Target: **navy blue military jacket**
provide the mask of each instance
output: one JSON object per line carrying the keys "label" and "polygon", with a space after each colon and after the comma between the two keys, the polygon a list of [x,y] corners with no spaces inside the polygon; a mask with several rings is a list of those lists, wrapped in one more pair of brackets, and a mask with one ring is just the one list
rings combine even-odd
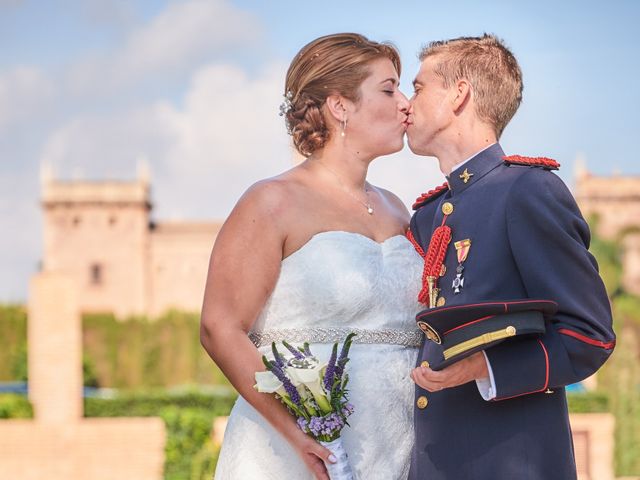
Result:
{"label": "navy blue military jacket", "polygon": [[[500,145],[494,144],[450,174],[448,179],[449,189],[422,202],[411,220],[410,230],[417,244],[426,252],[433,232],[443,221],[442,205],[448,201],[454,209],[445,222],[452,228],[452,238],[445,258],[446,274],[438,280],[446,306],[528,298],[553,300],[559,305],[558,311],[541,337],[514,338],[486,350],[495,380],[497,397],[491,401],[482,399],[475,382],[434,393],[416,387],[416,400],[426,396],[415,410],[415,442],[410,478],[430,480],[535,480],[568,480],[576,477],[573,449],[564,386],[577,382],[593,374],[611,354],[615,343],[609,301],[594,258],[588,251],[590,236],[588,227],[568,189],[557,176],[546,168],[507,164]],[[464,264],[464,286],[456,295],[452,286],[458,264],[454,242],[471,239],[471,246]],[[442,356],[442,347],[428,340],[422,346],[418,361],[433,362]]]}

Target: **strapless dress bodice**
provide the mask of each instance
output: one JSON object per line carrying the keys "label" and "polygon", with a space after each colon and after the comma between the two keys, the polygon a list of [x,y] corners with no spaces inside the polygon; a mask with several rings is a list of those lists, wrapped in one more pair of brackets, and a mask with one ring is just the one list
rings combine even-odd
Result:
{"label": "strapless dress bodice", "polygon": [[258,331],[289,328],[346,327],[369,329],[386,329],[415,330],[415,314],[419,309],[417,298],[422,270],[422,260],[408,240],[402,235],[393,236],[382,242],[377,242],[361,234],[339,231],[329,231],[316,234],[298,250],[283,260],[278,281],[265,307],[251,330]]}

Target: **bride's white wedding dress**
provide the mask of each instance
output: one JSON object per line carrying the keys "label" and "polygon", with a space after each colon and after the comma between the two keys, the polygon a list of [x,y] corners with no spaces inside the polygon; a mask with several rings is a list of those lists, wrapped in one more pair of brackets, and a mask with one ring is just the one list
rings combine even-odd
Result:
{"label": "bride's white wedding dress", "polygon": [[[398,235],[379,243],[357,233],[330,231],[316,234],[304,246],[282,261],[281,272],[273,293],[253,328],[251,338],[263,353],[270,352],[271,341],[287,340],[297,345],[309,339],[312,352],[320,359],[328,359],[333,342],[342,339],[351,331],[357,332],[348,363],[350,401],[356,409],[342,433],[343,442],[356,478],[393,480],[407,478],[413,441],[413,409],[414,385],[409,375],[416,362],[417,349],[422,335],[415,325],[415,314],[421,309],[417,301],[423,264],[422,260],[406,237]],[[279,433],[240,396],[229,417],[215,476],[217,480],[313,479],[302,461]]]}

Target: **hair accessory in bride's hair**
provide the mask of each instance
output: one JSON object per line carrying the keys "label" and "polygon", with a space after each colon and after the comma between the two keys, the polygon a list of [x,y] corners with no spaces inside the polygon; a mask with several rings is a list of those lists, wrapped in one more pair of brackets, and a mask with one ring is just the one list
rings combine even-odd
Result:
{"label": "hair accessory in bride's hair", "polygon": [[287,113],[292,109],[292,103],[293,95],[291,91],[289,89],[284,96],[284,101],[280,104],[279,109],[280,113],[278,115],[283,116]]}

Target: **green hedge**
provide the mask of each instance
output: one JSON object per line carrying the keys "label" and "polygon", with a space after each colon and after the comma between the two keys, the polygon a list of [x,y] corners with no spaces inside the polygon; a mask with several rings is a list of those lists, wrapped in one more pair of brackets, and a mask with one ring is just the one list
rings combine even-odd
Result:
{"label": "green hedge", "polygon": [[610,399],[611,411],[614,415],[616,420],[615,431],[615,471],[617,476],[640,476],[640,298],[624,294],[616,297],[613,302],[614,317],[615,321],[614,326],[617,336],[617,345],[609,360],[600,371],[598,375],[599,388],[606,392]]}
{"label": "green hedge", "polygon": [[158,416],[164,420],[167,430],[167,441],[165,449],[165,465],[164,476],[165,480],[202,480],[211,478],[215,469],[218,451],[211,442],[211,427],[215,417],[228,415],[235,401],[236,395],[231,389],[221,389],[216,393],[197,391],[189,391],[172,393],[166,391],[132,392],[123,394],[111,399],[97,398],[86,398],[84,402],[86,417]]}
{"label": "green hedge", "polygon": [[0,307],[0,382],[7,381],[23,381],[26,377],[27,337],[27,313],[25,307],[16,305],[4,305]]}
{"label": "green hedge", "polygon": [[127,389],[153,387],[167,387],[186,384],[229,384],[201,346],[199,336],[199,315],[172,311],[153,321],[143,317],[133,317],[121,322],[110,314],[83,316],[83,338],[84,354],[93,369],[100,386]]}
{"label": "green hedge", "polygon": [[26,396],[15,394],[0,394],[0,419],[23,418],[33,418],[33,410],[31,405]]}
{"label": "green hedge", "polygon": [[206,390],[197,389],[178,390],[174,392],[167,390],[134,391],[121,393],[113,398],[105,398],[85,397],[84,402],[84,413],[86,417],[144,416],[156,416],[159,409],[167,407],[199,409],[209,411],[212,416],[226,416],[230,411],[238,395],[232,390],[225,388]]}
{"label": "green hedge", "polygon": [[[199,338],[199,318],[197,314],[172,311],[159,318],[151,320],[144,317],[136,317],[120,320],[109,314],[83,316],[83,361],[84,385],[128,389],[151,387],[169,387],[186,384],[213,385],[230,385],[201,346]],[[0,307],[0,381],[27,381],[27,312],[24,306],[6,305]]]}
{"label": "green hedge", "polygon": [[610,411],[609,396],[602,392],[584,392],[579,393],[567,393],[568,406],[570,413],[602,413]]}

